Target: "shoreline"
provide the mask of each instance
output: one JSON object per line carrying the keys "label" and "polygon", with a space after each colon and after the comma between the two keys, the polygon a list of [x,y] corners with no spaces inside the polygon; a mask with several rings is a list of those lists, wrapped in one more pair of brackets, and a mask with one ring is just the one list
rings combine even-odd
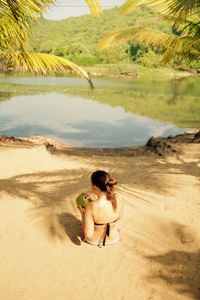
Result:
{"label": "shoreline", "polygon": [[200,143],[200,130],[195,132],[187,132],[173,136],[163,137],[150,137],[146,144],[142,146],[135,146],[111,148],[105,148],[101,147],[97,148],[79,147],[74,147],[74,146],[57,140],[52,138],[48,138],[44,136],[37,136],[21,137],[0,135],[0,146],[5,145],[33,146],[44,145],[49,153],[53,154],[59,151],[64,151],[69,154],[71,153],[82,154],[94,154],[106,156],[107,155],[125,155],[130,156],[148,155],[153,153],[159,156],[163,156],[175,153],[177,152],[176,148],[176,144],[179,143],[183,144],[188,143]]}
{"label": "shoreline", "polygon": [[[152,68],[144,67],[140,65],[136,64],[129,64],[124,63],[120,64],[109,64],[105,65],[105,64],[100,65],[88,66],[82,66],[92,77],[97,78],[119,79],[123,79],[133,81],[140,79],[145,79],[161,81],[170,80],[168,81],[178,80],[182,80],[186,79],[190,77],[196,77],[200,76],[199,72],[195,70],[182,70],[170,68]],[[160,75],[155,76],[155,72]]]}
{"label": "shoreline", "polygon": [[[117,79],[135,81],[141,79],[146,79],[160,82],[167,80],[171,81],[176,80],[182,80],[186,79],[190,77],[200,77],[200,72],[196,71],[198,70],[188,69],[184,70],[164,67],[165,68],[155,68],[145,67],[138,64],[124,63],[120,63],[122,64],[116,63],[118,64],[102,64],[90,66],[81,66],[81,68],[85,69],[91,77],[91,79]],[[27,77],[39,77],[31,73],[0,73],[0,78],[9,77],[16,77],[20,78]],[[69,71],[70,72],[61,74],[60,73],[60,77],[72,77],[77,76],[77,74]],[[160,76],[155,76],[155,70],[159,75]]]}

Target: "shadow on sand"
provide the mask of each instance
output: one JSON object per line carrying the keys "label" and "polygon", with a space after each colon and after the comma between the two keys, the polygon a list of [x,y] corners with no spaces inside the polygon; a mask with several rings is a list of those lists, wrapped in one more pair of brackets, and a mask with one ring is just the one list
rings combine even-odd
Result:
{"label": "shadow on sand", "polygon": [[81,233],[81,226],[80,215],[76,207],[75,200],[76,195],[82,191],[87,189],[90,176],[89,171],[75,170],[59,170],[61,171],[49,172],[42,172],[30,174],[25,174],[12,177],[4,180],[0,180],[0,194],[2,195],[0,199],[2,202],[5,194],[12,196],[14,198],[22,198],[32,203],[34,205],[27,211],[30,221],[30,222],[42,225],[42,228],[45,229],[46,235],[50,238],[57,238],[61,240],[66,240],[66,234],[70,241],[77,245],[80,245]]}
{"label": "shadow on sand", "polygon": [[[147,255],[148,251],[153,252],[150,243],[145,250],[145,245],[141,245],[145,253],[142,257],[149,261],[151,268],[147,280],[156,285],[158,282],[167,285],[168,289],[174,291],[178,294],[188,296],[198,300],[200,299],[200,259],[199,238],[197,234],[198,231],[194,231],[194,227],[189,226],[178,223],[166,223],[164,227],[160,224],[157,234],[154,231],[154,236],[148,237],[148,242],[154,239],[154,252],[158,253],[162,252],[162,254]],[[156,245],[156,236],[159,236],[160,243]],[[165,253],[165,247],[173,249]]]}
{"label": "shadow on sand", "polygon": [[[79,169],[67,170],[63,169],[58,171],[48,172],[40,172],[29,174],[23,174],[0,180],[0,195],[8,194],[13,197],[22,198],[32,203],[33,206],[30,212],[31,217],[37,222],[41,219],[51,237],[57,237],[64,240],[63,234],[60,234],[61,229],[66,233],[71,241],[77,243],[77,233],[80,228],[79,213],[76,208],[75,199],[76,195],[90,187],[90,178],[91,172],[87,169]],[[89,160],[91,170],[93,165],[95,171],[97,167],[106,170],[118,178],[120,184],[124,184],[129,185],[134,192],[130,197],[135,197],[144,202],[146,200],[138,190],[146,190],[166,194],[178,187],[175,185],[173,186],[166,177],[166,175],[175,174],[188,174],[199,178],[199,172],[198,161],[185,163],[179,159],[180,163],[178,164],[169,163],[161,164],[156,155],[144,156],[140,156],[140,159],[131,156],[131,153],[122,152],[116,153],[111,156],[103,150],[84,150],[83,152],[79,149],[74,154]],[[67,151],[65,154],[61,151],[61,155],[70,155]],[[75,227],[73,232],[72,225]],[[2,195],[1,200],[5,197]]]}
{"label": "shadow on sand", "polygon": [[72,242],[76,245],[81,245],[80,239],[82,238],[81,233],[82,224],[81,221],[76,218],[76,217],[69,213],[65,212],[58,216],[59,223],[61,224],[65,232]]}
{"label": "shadow on sand", "polygon": [[169,289],[174,289],[180,294],[188,294],[195,299],[199,300],[200,298],[200,251],[194,252],[183,251],[179,251],[173,250],[163,255],[157,256],[150,256],[147,258],[154,262],[161,267],[158,271],[154,272],[150,277],[153,281],[158,279],[164,281],[168,285]]}

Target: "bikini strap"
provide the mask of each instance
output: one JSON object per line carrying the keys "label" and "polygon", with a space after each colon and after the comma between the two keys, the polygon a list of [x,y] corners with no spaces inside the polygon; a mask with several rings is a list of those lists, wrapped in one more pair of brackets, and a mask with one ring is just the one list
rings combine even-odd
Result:
{"label": "bikini strap", "polygon": [[105,235],[103,241],[103,246],[105,246],[106,239],[107,235],[109,238],[110,232],[110,223],[107,223],[106,226],[106,230]]}
{"label": "bikini strap", "polygon": [[118,217],[117,219],[109,223],[98,223],[94,222],[94,225],[99,226],[101,226],[114,223],[118,221],[119,219]]}

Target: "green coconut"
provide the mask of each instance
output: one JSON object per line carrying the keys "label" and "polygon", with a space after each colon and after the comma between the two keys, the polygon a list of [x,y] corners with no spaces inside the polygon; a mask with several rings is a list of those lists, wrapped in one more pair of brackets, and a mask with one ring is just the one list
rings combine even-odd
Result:
{"label": "green coconut", "polygon": [[77,206],[83,206],[81,207],[86,208],[86,206],[87,206],[89,202],[89,198],[88,197],[85,193],[82,193],[78,195],[76,199],[76,202]]}

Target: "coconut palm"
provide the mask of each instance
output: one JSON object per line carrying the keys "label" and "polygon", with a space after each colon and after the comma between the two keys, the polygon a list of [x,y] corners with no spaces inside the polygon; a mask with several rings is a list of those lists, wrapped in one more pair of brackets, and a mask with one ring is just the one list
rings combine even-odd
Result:
{"label": "coconut palm", "polygon": [[[24,72],[32,72],[44,75],[51,73],[62,73],[66,71],[73,71],[79,74],[87,80],[92,88],[92,83],[89,74],[83,69],[72,62],[54,55],[42,53],[31,53],[26,50],[26,45],[31,24],[36,21],[38,17],[42,15],[50,6],[56,2],[55,0],[0,0],[0,63],[5,70],[9,68],[13,71]],[[98,0],[86,0],[86,1],[90,8],[93,15],[98,16],[101,14],[102,10]]]}
{"label": "coconut palm", "polygon": [[125,28],[111,33],[104,37],[100,42],[100,47],[103,48],[117,46],[132,40],[140,41],[153,48],[160,48],[163,53],[163,62],[168,62],[172,57],[176,57],[187,62],[200,56],[200,20],[199,16],[200,0],[127,0],[120,9],[122,13],[126,14],[130,12],[140,5],[143,4],[149,5],[152,9],[171,21],[172,25],[176,26],[177,30],[181,32],[180,36],[158,32],[152,30],[133,27]]}

